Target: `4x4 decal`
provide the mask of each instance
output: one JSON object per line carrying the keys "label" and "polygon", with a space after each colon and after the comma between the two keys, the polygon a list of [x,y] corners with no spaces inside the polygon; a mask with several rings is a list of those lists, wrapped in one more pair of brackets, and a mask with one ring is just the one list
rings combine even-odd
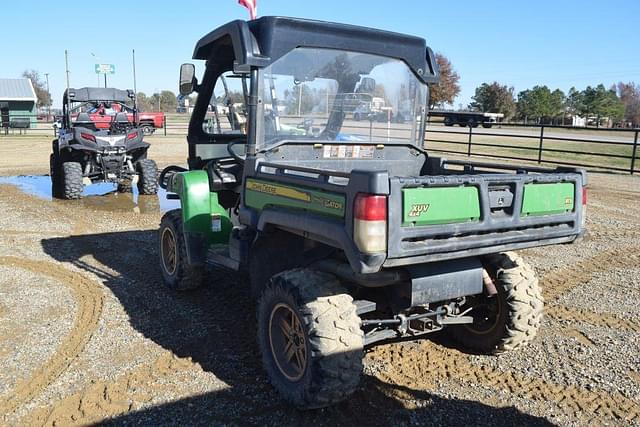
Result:
{"label": "4x4 decal", "polygon": [[427,212],[430,206],[430,204],[413,204],[409,213],[408,216],[413,217],[418,217],[422,214]]}

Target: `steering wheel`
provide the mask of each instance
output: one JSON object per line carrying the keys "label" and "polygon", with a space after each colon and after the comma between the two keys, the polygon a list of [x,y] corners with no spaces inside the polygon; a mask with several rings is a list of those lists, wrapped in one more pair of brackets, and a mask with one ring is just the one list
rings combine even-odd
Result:
{"label": "steering wheel", "polygon": [[236,153],[233,149],[234,146],[240,144],[245,144],[247,140],[241,139],[237,139],[230,141],[227,145],[227,150],[230,155],[240,164],[244,164],[246,156],[241,156]]}

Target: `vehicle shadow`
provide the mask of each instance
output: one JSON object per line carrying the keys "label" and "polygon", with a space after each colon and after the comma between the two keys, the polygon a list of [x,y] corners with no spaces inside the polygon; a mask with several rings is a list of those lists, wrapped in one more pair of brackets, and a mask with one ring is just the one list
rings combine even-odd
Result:
{"label": "vehicle shadow", "polygon": [[[446,399],[426,392],[386,383],[371,375],[364,375],[360,387],[350,400],[326,409],[301,412],[287,405],[268,383],[262,369],[255,336],[255,308],[243,279],[231,274],[213,274],[209,285],[196,291],[178,294],[164,288],[157,263],[157,239],[155,231],[126,231],[44,239],[40,242],[45,252],[58,261],[70,263],[99,277],[121,303],[128,315],[132,326],[147,338],[180,357],[190,358],[229,386],[225,389],[187,398],[123,415],[109,421],[115,424],[283,424],[341,425],[359,423],[370,425],[409,424],[480,425],[550,425],[546,420],[523,413],[512,407],[496,408],[470,400]],[[406,400],[424,403],[424,408],[406,408]]]}

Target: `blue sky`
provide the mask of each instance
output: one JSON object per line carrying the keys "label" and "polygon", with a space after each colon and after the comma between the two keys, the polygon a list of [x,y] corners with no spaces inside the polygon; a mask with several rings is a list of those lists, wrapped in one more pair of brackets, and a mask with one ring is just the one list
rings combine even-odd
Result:
{"label": "blue sky", "polygon": [[[566,90],[572,86],[580,88],[600,83],[608,85],[621,80],[640,82],[639,28],[640,2],[635,0],[593,1],[447,1],[332,0],[310,1],[258,0],[258,14],[292,16],[350,23],[423,36],[433,49],[449,57],[460,76],[462,91],[455,104],[467,104],[479,84],[496,80],[519,91],[540,83]],[[0,33],[4,38],[0,64],[0,77],[17,77],[27,68],[49,74],[54,106],[58,106],[65,86],[64,65],[64,50],[68,49],[72,86],[96,85],[98,81],[93,65],[96,61],[116,64],[116,74],[109,79],[110,86],[132,88],[131,50],[136,49],[138,80],[138,90],[149,94],[159,89],[177,90],[178,65],[190,60],[194,44],[204,34],[229,20],[248,17],[248,13],[233,0],[130,1],[112,0],[104,2],[77,1],[24,0],[4,2],[0,9]]]}

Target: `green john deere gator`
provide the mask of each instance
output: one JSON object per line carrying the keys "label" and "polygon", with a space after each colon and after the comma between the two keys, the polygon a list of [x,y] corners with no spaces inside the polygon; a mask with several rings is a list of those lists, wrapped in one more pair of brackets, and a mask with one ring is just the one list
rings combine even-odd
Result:
{"label": "green john deere gator", "polygon": [[[573,242],[584,233],[586,175],[581,169],[544,169],[448,160],[428,155],[424,142],[429,84],[437,82],[439,72],[432,52],[422,38],[341,24],[279,17],[263,17],[255,21],[233,21],[204,36],[196,45],[193,58],[206,61],[203,78],[197,81],[193,64],[181,66],[180,93],[185,96],[197,91],[197,99],[188,130],[188,169],[172,165],[161,172],[160,183],[182,207],[164,214],[159,233],[161,270],[167,287],[187,291],[208,282],[207,268],[232,270],[247,276],[248,287],[257,300],[257,337],[268,379],[287,401],[301,408],[319,408],[344,399],[356,389],[361,374],[363,349],[381,341],[417,337],[446,328],[460,344],[474,351],[497,354],[522,347],[533,339],[542,319],[543,301],[536,274],[513,250]],[[377,116],[353,120],[353,111],[385,110],[386,121]]]}

